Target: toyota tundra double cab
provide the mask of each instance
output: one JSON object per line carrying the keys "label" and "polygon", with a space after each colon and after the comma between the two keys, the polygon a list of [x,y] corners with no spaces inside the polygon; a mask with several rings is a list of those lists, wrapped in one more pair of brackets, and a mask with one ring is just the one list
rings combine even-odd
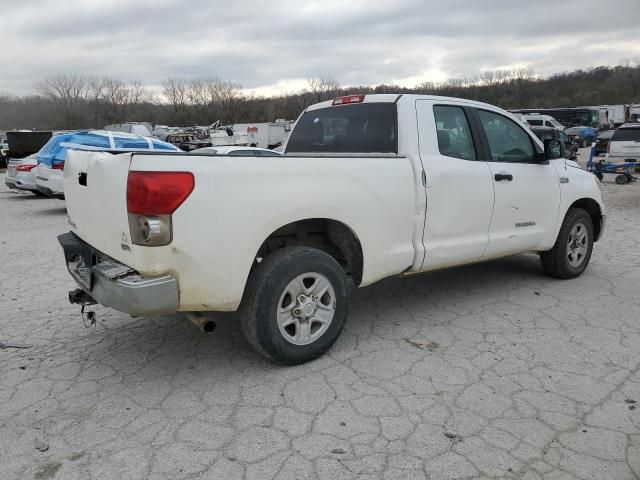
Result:
{"label": "toyota tundra double cab", "polygon": [[206,311],[238,311],[244,334],[257,351],[275,361],[290,365],[309,361],[325,353],[339,337],[349,314],[349,281],[361,288],[391,275],[408,275],[489,260],[527,252],[539,252],[543,271],[556,278],[568,279],[580,276],[588,265],[594,244],[602,234],[606,216],[597,179],[564,157],[558,139],[540,140],[514,116],[494,106],[462,99],[427,96],[385,94],[340,97],[308,107],[298,119],[284,147],[284,155],[273,157],[175,154],[150,152],[122,153],[69,151],[64,171],[64,187],[71,231],[59,237],[69,271],[80,288],[69,294],[72,301],[83,305],[97,303],[137,316],[156,316],[185,311],[194,322]]}

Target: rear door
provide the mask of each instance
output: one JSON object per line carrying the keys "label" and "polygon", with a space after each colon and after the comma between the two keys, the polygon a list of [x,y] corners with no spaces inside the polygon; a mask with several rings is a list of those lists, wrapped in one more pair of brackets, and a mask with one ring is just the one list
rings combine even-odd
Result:
{"label": "rear door", "polygon": [[489,243],[488,231],[491,220],[494,201],[493,183],[488,165],[479,154],[477,134],[470,129],[469,110],[464,103],[449,102],[443,103],[430,100],[416,100],[416,110],[418,123],[419,151],[425,171],[425,181],[427,201],[424,241],[426,253],[421,270],[429,270],[471,262],[481,258]]}
{"label": "rear door", "polygon": [[612,156],[618,157],[622,160],[628,159],[633,160],[637,160],[640,156],[640,128],[619,128],[614,133],[610,141],[610,149],[609,151]]}
{"label": "rear door", "polygon": [[489,244],[484,258],[491,258],[535,249],[555,226],[558,218],[560,203],[560,181],[556,170],[550,162],[539,162],[536,146],[531,136],[516,122],[496,111],[478,109],[474,109],[474,115],[482,140],[483,146],[481,155],[488,163],[495,192],[495,205],[489,231]]}

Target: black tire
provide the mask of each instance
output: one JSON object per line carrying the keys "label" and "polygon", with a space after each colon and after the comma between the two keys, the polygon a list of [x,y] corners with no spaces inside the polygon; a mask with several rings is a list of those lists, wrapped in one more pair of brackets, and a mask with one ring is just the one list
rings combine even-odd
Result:
{"label": "black tire", "polygon": [[[541,262],[545,272],[550,276],[561,279],[570,279],[581,275],[586,268],[589,262],[593,248],[594,232],[593,223],[591,218],[585,210],[578,208],[571,208],[566,214],[554,246],[551,250],[540,253]],[[586,228],[587,236],[587,250],[583,257],[581,263],[576,266],[570,264],[569,257],[569,240],[573,227],[581,223]]]}
{"label": "black tire", "polygon": [[594,174],[598,179],[598,180],[602,182],[603,180],[603,174],[601,172],[597,172]]}
{"label": "black tire", "polygon": [[619,174],[621,175],[617,175],[615,179],[615,183],[619,185],[623,185],[627,183],[628,183],[628,178],[623,174]]}
{"label": "black tire", "polygon": [[[328,351],[338,338],[345,324],[349,309],[349,294],[348,281],[344,271],[335,259],[322,251],[309,247],[294,246],[283,248],[266,257],[256,268],[250,276],[240,310],[242,329],[248,341],[259,353],[272,360],[285,365],[296,365],[316,359]],[[304,345],[295,345],[286,339],[278,326],[277,315],[280,300],[290,282],[299,276],[308,273],[316,273],[326,277],[335,293],[335,308],[333,317],[323,334],[311,343]]]}

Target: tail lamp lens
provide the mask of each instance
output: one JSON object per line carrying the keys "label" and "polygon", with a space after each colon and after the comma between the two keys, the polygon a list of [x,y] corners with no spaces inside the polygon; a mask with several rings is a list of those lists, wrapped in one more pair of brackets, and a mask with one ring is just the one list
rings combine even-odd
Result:
{"label": "tail lamp lens", "polygon": [[16,171],[19,172],[30,172],[34,167],[35,169],[36,165],[20,165],[16,166]]}
{"label": "tail lamp lens", "polygon": [[183,203],[193,190],[194,186],[194,178],[191,172],[161,172],[131,171],[128,176],[127,187],[127,204],[128,212],[134,214],[149,214],[154,215],[171,214]]}
{"label": "tail lamp lens", "polygon": [[64,170],[64,163],[56,163],[58,164],[53,164],[51,168],[57,170]]}
{"label": "tail lamp lens", "polygon": [[193,175],[189,172],[167,172],[129,171],[127,185],[127,208],[129,215],[129,223],[132,242],[137,245],[152,246],[168,245],[172,239],[172,220],[171,216],[193,191],[195,184]]}

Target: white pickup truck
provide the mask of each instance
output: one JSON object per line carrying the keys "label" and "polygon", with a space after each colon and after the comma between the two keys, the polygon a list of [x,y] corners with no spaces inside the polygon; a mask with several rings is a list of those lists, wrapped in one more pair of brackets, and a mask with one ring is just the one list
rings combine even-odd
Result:
{"label": "white pickup truck", "polygon": [[300,116],[284,148],[284,156],[274,157],[136,153],[118,154],[70,151],[64,170],[64,189],[72,231],[59,237],[70,273],[81,288],[69,293],[71,302],[86,305],[96,302],[136,316],[153,316],[185,311],[196,323],[205,311],[239,311],[243,330],[250,343],[268,358],[286,364],[306,363],[330,349],[344,327],[349,308],[349,279],[361,288],[391,275],[420,273],[532,251],[540,253],[543,269],[553,277],[568,279],[582,274],[589,261],[594,243],[603,234],[605,211],[596,177],[564,158],[563,146],[555,139],[544,144],[510,113],[486,104],[454,98],[389,94],[344,96],[308,107]]}

